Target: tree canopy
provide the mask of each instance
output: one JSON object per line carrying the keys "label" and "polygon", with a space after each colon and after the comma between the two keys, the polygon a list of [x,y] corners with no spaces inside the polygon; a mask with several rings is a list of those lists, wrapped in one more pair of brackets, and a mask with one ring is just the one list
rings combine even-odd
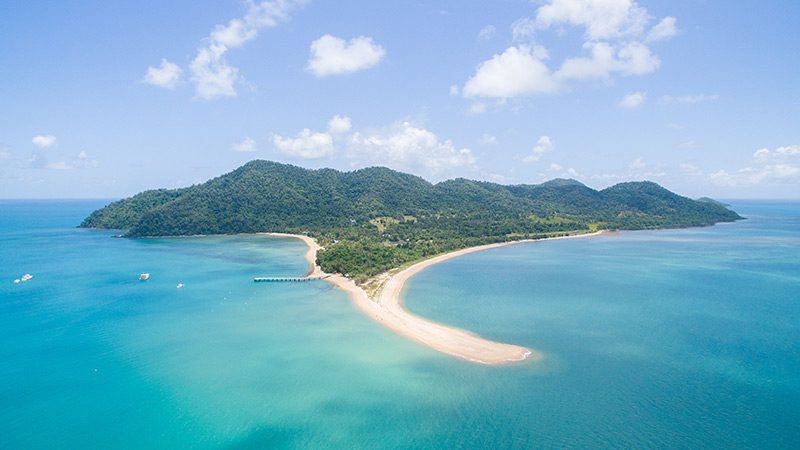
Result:
{"label": "tree canopy", "polygon": [[349,172],[326,169],[313,170],[256,159],[227,174],[187,188],[150,190],[110,204],[87,217],[80,226],[126,230],[129,237],[280,232],[310,234],[326,247],[318,255],[318,262],[325,271],[342,273],[358,279],[363,279],[408,262],[443,252],[480,244],[583,232],[599,229],[642,229],[699,226],[740,219],[739,215],[717,202],[692,200],[675,194],[653,182],[626,182],[597,191],[575,180],[558,179],[536,185],[504,185],[460,178],[432,184],[419,177],[378,166]]}

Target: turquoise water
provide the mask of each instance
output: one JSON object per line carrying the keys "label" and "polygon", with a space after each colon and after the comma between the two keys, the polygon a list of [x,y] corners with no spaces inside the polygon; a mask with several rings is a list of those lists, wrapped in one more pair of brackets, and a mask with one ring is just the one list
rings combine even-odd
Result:
{"label": "turquoise water", "polygon": [[[306,270],[303,244],[296,240],[247,236],[141,240],[115,239],[112,232],[74,229],[75,224],[104,201],[0,201],[0,448],[418,448],[644,447],[679,448],[797,448],[800,438],[800,203],[734,203],[734,207],[749,220],[709,228],[625,233],[597,238],[519,245],[468,255],[432,267],[411,280],[404,297],[410,310],[493,338],[538,349],[546,354],[543,363],[490,368],[461,362],[402,339],[361,316],[341,293],[323,282],[255,284],[253,276],[297,276]],[[11,283],[28,271],[35,277],[27,283]],[[151,272],[149,282],[136,281],[140,272]]]}

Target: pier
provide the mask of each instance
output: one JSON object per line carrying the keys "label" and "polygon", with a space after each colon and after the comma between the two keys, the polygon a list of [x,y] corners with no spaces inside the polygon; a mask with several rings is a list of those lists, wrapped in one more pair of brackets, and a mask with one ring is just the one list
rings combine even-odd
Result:
{"label": "pier", "polygon": [[295,277],[255,277],[253,282],[304,282],[308,281],[324,279],[331,275],[325,275],[323,276]]}

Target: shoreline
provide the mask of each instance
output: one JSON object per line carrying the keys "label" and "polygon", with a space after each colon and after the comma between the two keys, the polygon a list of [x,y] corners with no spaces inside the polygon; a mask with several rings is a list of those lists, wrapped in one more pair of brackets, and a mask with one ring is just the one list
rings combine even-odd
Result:
{"label": "shoreline", "polygon": [[488,365],[497,365],[525,361],[541,361],[544,356],[541,352],[521,346],[492,341],[465,330],[437,323],[415,315],[403,308],[402,295],[406,282],[419,272],[432,265],[467,254],[516,244],[600,236],[608,231],[602,230],[596,232],[539,239],[529,239],[489,244],[467,248],[439,255],[416,263],[395,273],[388,272],[376,277],[385,279],[373,299],[352,280],[340,274],[326,274],[316,263],[316,254],[321,248],[315,240],[305,235],[282,233],[258,233],[263,235],[279,237],[290,237],[302,240],[309,247],[304,257],[309,264],[309,270],[306,276],[326,276],[325,280],[347,293],[351,301],[363,314],[400,335],[420,343],[440,352],[471,362]]}

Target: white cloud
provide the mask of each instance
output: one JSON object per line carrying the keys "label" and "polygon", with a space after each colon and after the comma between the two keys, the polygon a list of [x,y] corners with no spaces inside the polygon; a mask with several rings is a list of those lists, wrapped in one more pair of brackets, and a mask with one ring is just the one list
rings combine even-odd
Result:
{"label": "white cloud", "polygon": [[772,151],[766,148],[757,149],[753,155],[754,165],[731,172],[722,169],[708,175],[709,179],[715,184],[723,186],[743,186],[765,184],[774,184],[800,183],[800,166],[796,162],[800,156],[800,145],[790,145],[776,148]]}
{"label": "white cloud", "polygon": [[335,115],[329,120],[328,125],[328,132],[332,134],[339,134],[349,132],[352,126],[350,117]]}
{"label": "white cloud", "polygon": [[757,150],[753,153],[753,158],[761,160],[766,159],[771,155],[771,151],[766,148],[762,148]]}
{"label": "white cloud", "polygon": [[386,129],[364,133],[354,133],[350,139],[348,149],[348,156],[363,163],[386,165],[399,169],[412,170],[420,170],[434,174],[440,173],[449,169],[474,166],[476,159],[469,148],[457,148],[451,140],[441,140],[431,131],[414,125],[408,122],[401,122],[393,125]]}
{"label": "white cloud", "polygon": [[800,155],[800,145],[790,145],[792,146],[786,146],[777,148],[774,152],[778,155]]}
{"label": "white cloud", "polygon": [[785,146],[779,147],[772,151],[766,148],[757,149],[753,155],[753,157],[757,160],[763,161],[771,159],[782,158],[796,156],[800,155],[800,145],[791,145],[789,146]]}
{"label": "white cloud", "polygon": [[299,132],[294,138],[288,137],[283,137],[277,134],[273,136],[273,143],[276,148],[287,155],[304,159],[314,159],[328,156],[334,152],[333,139],[329,133],[313,132],[306,128]]}
{"label": "white cloud", "polygon": [[719,95],[695,94],[697,95],[685,95],[674,97],[675,96],[666,95],[662,96],[659,103],[667,105],[675,103],[680,104],[693,104],[710,101],[715,101],[719,99]]}
{"label": "white cloud", "polygon": [[528,18],[521,18],[512,23],[511,28],[513,39],[518,40],[524,39],[534,35],[536,30],[536,21],[532,19]]}
{"label": "white cloud", "polygon": [[481,102],[472,102],[468,110],[469,113],[474,115],[481,114],[485,113],[487,108],[486,107],[485,103]]}
{"label": "white cloud", "polygon": [[168,89],[174,89],[179,81],[181,76],[182,70],[177,64],[170,62],[163,58],[161,60],[160,66],[156,67],[151,66],[147,69],[142,82],[151,85]]}
{"label": "white cloud", "polygon": [[223,45],[212,45],[199,50],[197,55],[190,65],[191,79],[195,84],[196,98],[211,99],[221,97],[233,97],[237,95],[235,84],[239,81],[238,68],[228,65],[224,58],[227,48]]}
{"label": "white cloud", "polygon": [[360,36],[346,41],[341,38],[327,34],[310,43],[311,54],[307,68],[318,77],[331,75],[346,74],[370,68],[376,66],[386,54],[386,50],[381,46],[374,43],[371,37]]}
{"label": "white cloud", "polygon": [[8,151],[4,149],[0,149],[0,161],[5,161],[11,159],[11,153]]}
{"label": "white cloud", "polygon": [[608,79],[613,75],[638,76],[653,72],[660,67],[661,61],[644,42],[666,39],[675,33],[675,17],[665,17],[645,34],[652,16],[634,0],[546,0],[538,7],[534,18],[521,18],[512,24],[512,34],[515,40],[527,38],[542,30],[554,28],[558,34],[563,34],[565,25],[584,28],[583,50],[588,55],[565,58],[557,70],[551,70],[545,62],[548,58],[546,49],[537,45],[535,54],[530,54],[526,47],[511,47],[502,54],[482,63],[463,89],[465,96],[479,96],[501,98],[505,99],[521,95],[556,92],[569,80]]}
{"label": "white cloud", "polygon": [[456,96],[458,95],[460,90],[458,85],[454,84],[450,86],[449,91],[449,95],[452,96]]}
{"label": "white cloud", "polygon": [[302,130],[293,137],[285,137],[274,133],[272,140],[276,149],[289,156],[306,159],[321,158],[337,154],[345,157],[353,167],[375,165],[387,166],[416,173],[424,173],[433,176],[450,173],[453,169],[463,168],[474,169],[475,158],[470,149],[456,147],[451,140],[440,140],[433,132],[409,122],[398,122],[386,127],[363,131],[352,131],[352,125],[348,117],[335,116],[328,122],[328,132],[316,132],[307,128]]}
{"label": "white cloud", "polygon": [[495,26],[490,24],[481,29],[478,34],[478,39],[483,40],[487,40],[491,39],[494,34],[496,30]]}
{"label": "white cloud", "polygon": [[563,170],[563,167],[560,165],[556,163],[551,163],[549,170],[555,172],[559,172]]}
{"label": "white cloud", "polygon": [[36,146],[40,148],[47,148],[52,146],[56,144],[57,140],[56,136],[48,135],[37,135],[32,138],[32,143]]}
{"label": "white cloud", "polygon": [[537,142],[531,150],[530,154],[522,159],[522,161],[527,163],[534,162],[538,161],[544,154],[552,150],[553,146],[553,142],[549,136],[543,135],[537,141]]}
{"label": "white cloud", "polygon": [[255,152],[257,149],[257,144],[255,140],[249,137],[247,137],[240,142],[231,145],[231,150],[237,152]]}
{"label": "white cloud", "polygon": [[540,93],[552,93],[558,89],[558,85],[553,79],[549,70],[543,61],[549,57],[544,47],[513,46],[508,48],[501,54],[496,54],[489,60],[482,63],[476,68],[476,73],[464,84],[463,93],[465,97],[481,97],[504,98]]}
{"label": "white cloud", "polygon": [[742,186],[762,184],[777,184],[800,181],[800,167],[789,164],[771,164],[756,168],[747,167],[731,173],[725,170],[720,170],[716,172],[709,174],[708,178],[713,183],[722,186]]}
{"label": "white cloud", "polygon": [[647,92],[635,92],[625,95],[619,103],[619,107],[620,106],[627,109],[634,109],[639,107],[645,103],[647,96]]}
{"label": "white cloud", "polygon": [[77,158],[80,159],[84,160],[88,158],[88,153],[84,150],[82,150],[78,153]]}
{"label": "white cloud", "polygon": [[236,18],[229,21],[227,25],[217,25],[205,41],[204,45],[198,49],[197,55],[190,64],[191,80],[195,85],[195,97],[205,99],[211,99],[221,97],[233,97],[237,96],[236,85],[241,79],[238,69],[228,64],[224,57],[229,49],[240,47],[246,42],[255,38],[261,29],[273,27],[289,19],[289,11],[299,2],[288,0],[273,0],[258,3],[248,2],[248,12],[241,18]]}
{"label": "white cloud", "polygon": [[565,24],[584,27],[586,39],[596,40],[638,35],[642,33],[649,19],[647,11],[632,0],[552,0],[538,8],[536,18],[537,27],[545,29],[554,25]]}
{"label": "white cloud", "polygon": [[494,145],[496,142],[496,138],[495,136],[484,133],[481,137],[481,141],[480,139],[481,144],[486,145]]}
{"label": "white cloud", "polygon": [[637,42],[630,42],[617,49],[610,44],[602,42],[588,42],[584,44],[584,49],[590,53],[590,57],[579,57],[566,59],[555,76],[560,79],[576,79],[607,78],[614,73],[620,73],[624,75],[642,75],[655,71],[660,65],[660,59],[650,51],[649,47]]}
{"label": "white cloud", "polygon": [[649,31],[645,40],[647,42],[652,42],[664,40],[674,37],[677,33],[676,22],[676,17],[669,16],[664,18]]}

